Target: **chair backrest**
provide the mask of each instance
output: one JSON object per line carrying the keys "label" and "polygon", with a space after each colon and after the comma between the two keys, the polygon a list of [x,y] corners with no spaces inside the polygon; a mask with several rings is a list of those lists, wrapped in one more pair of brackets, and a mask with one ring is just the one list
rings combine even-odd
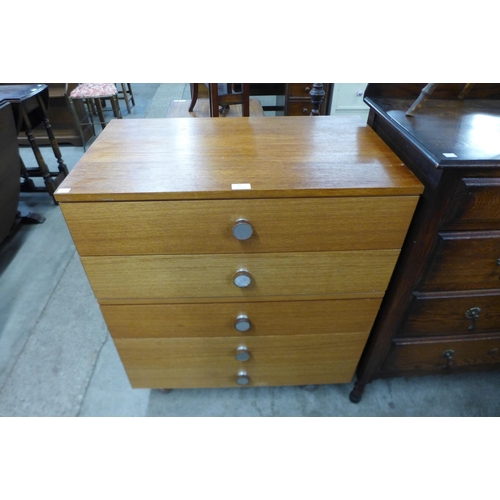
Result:
{"label": "chair backrest", "polygon": [[20,189],[20,160],[16,126],[11,106],[9,102],[5,102],[0,105],[0,242],[2,242],[9,233],[15,221],[19,199]]}
{"label": "chair backrest", "polygon": [[213,118],[219,116],[219,106],[226,106],[238,104],[242,104],[242,116],[248,117],[250,114],[250,96],[249,83],[241,83],[241,92],[234,92],[234,84],[226,84],[210,83],[209,86],[210,110],[210,114]]}

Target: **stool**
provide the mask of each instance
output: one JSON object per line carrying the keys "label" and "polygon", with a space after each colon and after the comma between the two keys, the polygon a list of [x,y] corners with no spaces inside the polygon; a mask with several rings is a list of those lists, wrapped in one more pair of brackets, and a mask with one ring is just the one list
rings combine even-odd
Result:
{"label": "stool", "polygon": [[[118,101],[118,91],[116,87],[113,83],[81,83],[74,90],[66,94],[69,106],[72,112],[81,137],[84,150],[86,150],[86,146],[83,134],[83,126],[90,124],[92,127],[93,135],[96,136],[93,114],[97,113],[102,130],[107,125],[104,117],[103,110],[102,101],[108,99],[111,101],[113,113],[115,117],[121,119],[122,117]],[[74,104],[73,100],[81,100],[87,106],[88,112],[82,119],[79,119]]]}
{"label": "stool", "polygon": [[[17,134],[25,132],[38,164],[38,168],[27,169],[20,156],[22,184],[21,182],[21,191],[34,192],[48,192],[53,198],[56,204],[53,194],[62,181],[68,174],[68,170],[65,164],[47,116],[47,110],[49,94],[47,84],[32,84],[30,85],[0,85],[0,102],[7,101],[11,104],[16,124]],[[43,122],[51,147],[58,163],[58,172],[50,171],[42,155],[32,130]],[[43,177],[45,187],[37,187],[34,183],[32,177]]]}

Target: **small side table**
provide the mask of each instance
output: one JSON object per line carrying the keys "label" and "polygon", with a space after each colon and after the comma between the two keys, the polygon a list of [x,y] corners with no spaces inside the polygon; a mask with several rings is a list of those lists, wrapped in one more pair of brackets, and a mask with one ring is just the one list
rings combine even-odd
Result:
{"label": "small side table", "polygon": [[[30,192],[37,191],[48,192],[54,199],[53,194],[62,181],[68,174],[68,170],[65,164],[47,116],[47,110],[49,94],[47,85],[42,84],[0,85],[0,102],[7,101],[11,103],[17,129],[17,133],[24,132],[28,139],[36,159],[38,167],[27,169],[21,158],[21,176],[23,180],[21,184],[21,190]],[[58,171],[50,171],[42,155],[32,130],[42,123],[43,123],[51,146],[58,163]],[[32,177],[42,177],[46,187],[39,187],[34,184]]]}

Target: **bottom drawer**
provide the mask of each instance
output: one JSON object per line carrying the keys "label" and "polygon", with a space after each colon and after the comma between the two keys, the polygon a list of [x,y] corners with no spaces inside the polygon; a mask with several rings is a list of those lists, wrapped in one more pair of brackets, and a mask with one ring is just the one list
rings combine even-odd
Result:
{"label": "bottom drawer", "polygon": [[[115,343],[133,388],[195,388],[238,387],[238,375],[245,371],[249,386],[303,385],[314,384],[350,383],[369,332],[367,333],[279,336],[247,338],[242,341],[232,337],[193,338],[115,339]],[[247,348],[248,360],[239,362],[236,358],[239,346]]]}
{"label": "bottom drawer", "polygon": [[424,342],[397,339],[397,343],[393,345],[382,367],[381,372],[399,372],[403,374],[412,372],[433,373],[447,372],[454,369],[470,368],[497,364],[500,369],[500,334],[486,337],[480,337],[464,339],[429,339]]}

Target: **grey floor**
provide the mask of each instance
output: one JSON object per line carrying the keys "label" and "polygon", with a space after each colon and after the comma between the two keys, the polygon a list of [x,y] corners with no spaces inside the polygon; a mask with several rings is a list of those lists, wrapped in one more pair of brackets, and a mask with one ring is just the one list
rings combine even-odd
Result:
{"label": "grey floor", "polygon": [[[46,193],[21,193],[20,210],[38,212],[47,219],[43,224],[21,225],[12,237],[0,247],[0,416],[318,416],[498,416],[500,412],[498,393],[500,372],[378,380],[368,386],[362,401],[355,406],[347,398],[353,384],[331,385],[306,388],[294,387],[250,388],[159,391],[131,388],[85,275],[60,209]],[[132,84],[137,103],[129,116],[123,104],[124,119],[164,116],[171,100],[187,98],[189,90],[188,84]],[[83,148],[63,145],[61,150],[68,167],[72,168],[83,154]],[[34,158],[30,148],[22,148],[21,153],[28,167],[33,164]],[[50,149],[43,148],[44,156],[49,165],[53,158]]]}

